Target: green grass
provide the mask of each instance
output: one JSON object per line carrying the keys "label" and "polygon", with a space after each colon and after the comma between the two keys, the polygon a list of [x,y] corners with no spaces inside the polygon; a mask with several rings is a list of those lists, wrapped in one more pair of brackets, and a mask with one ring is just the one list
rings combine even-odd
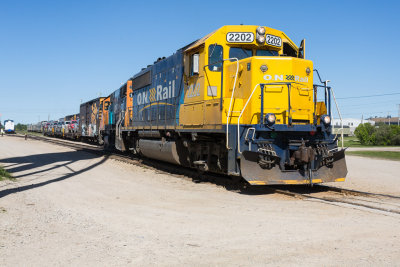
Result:
{"label": "green grass", "polygon": [[43,136],[43,134],[41,133],[33,132],[29,132],[25,130],[21,131],[23,130],[18,130],[20,131],[16,131],[16,133],[24,135],[26,134],[30,135],[39,136]]}
{"label": "green grass", "polygon": [[[367,147],[369,146],[362,145],[359,141],[356,136],[344,136],[344,147]],[[341,145],[341,138],[339,137],[338,145]]]}
{"label": "green grass", "polygon": [[351,155],[367,157],[377,158],[395,160],[400,161],[400,152],[396,151],[348,151],[347,150],[346,155]]}
{"label": "green grass", "polygon": [[11,174],[7,172],[4,168],[0,166],[0,181],[3,180],[7,179],[12,180],[14,179]]}

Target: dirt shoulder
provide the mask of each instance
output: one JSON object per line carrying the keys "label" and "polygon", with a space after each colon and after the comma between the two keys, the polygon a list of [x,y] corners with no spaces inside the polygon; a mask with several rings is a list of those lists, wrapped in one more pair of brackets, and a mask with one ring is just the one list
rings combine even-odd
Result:
{"label": "dirt shoulder", "polygon": [[[17,182],[0,182],[0,266],[29,265],[155,265],[169,266],[184,265],[202,266],[217,265],[229,266],[258,265],[397,265],[400,259],[400,216],[390,216],[315,202],[295,199],[273,194],[250,195],[228,190],[210,183],[195,184],[189,179],[179,178],[152,170],[119,162],[95,155],[37,141],[10,137],[0,138],[0,163],[13,174]],[[367,185],[366,168],[371,162],[361,162],[355,157],[348,157],[350,179],[346,183],[357,185],[364,179],[366,188],[377,189],[375,184]],[[378,165],[375,170],[382,181],[398,184],[391,174],[398,166],[385,170],[386,165]],[[392,194],[400,191],[389,189]]]}

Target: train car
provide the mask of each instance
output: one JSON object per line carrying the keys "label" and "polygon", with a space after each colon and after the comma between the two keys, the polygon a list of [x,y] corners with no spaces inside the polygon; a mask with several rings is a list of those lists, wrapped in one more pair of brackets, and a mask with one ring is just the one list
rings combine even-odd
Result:
{"label": "train car", "polygon": [[43,130],[43,135],[47,136],[50,135],[51,129],[51,128],[53,121],[49,121],[44,125]]}
{"label": "train car", "polygon": [[100,136],[99,140],[99,144],[104,145],[104,139],[107,143],[104,148],[111,148],[114,146],[110,146],[109,142],[111,133],[109,129],[112,129],[112,126],[109,126],[110,122],[109,120],[110,106],[111,105],[110,101],[111,95],[109,96],[104,98],[101,107],[100,105],[101,118],[99,124],[99,132]]}
{"label": "train car", "polygon": [[28,132],[32,132],[43,133],[43,129],[47,122],[46,121],[42,121],[40,122],[39,122],[35,124],[29,124],[27,127]]}
{"label": "train car", "polygon": [[65,138],[72,139],[79,139],[80,135],[79,128],[79,120],[80,114],[71,114],[73,115],[68,115],[64,117],[65,124],[63,130],[63,135]]}
{"label": "train car", "polygon": [[63,135],[63,129],[65,125],[64,118],[60,118],[57,122],[54,127],[54,136],[57,137],[61,137],[62,139]]}
{"label": "train car", "polygon": [[132,80],[129,80],[118,89],[114,91],[111,95],[104,99],[103,112],[102,120],[100,124],[100,132],[106,148],[115,148],[122,151],[125,151],[124,143],[121,132],[122,127],[127,126],[127,120],[128,122],[130,117],[129,115],[128,104],[132,99]]}
{"label": "train car", "polygon": [[79,133],[82,139],[90,141],[98,142],[100,137],[99,133],[99,129],[102,113],[101,113],[104,97],[100,97],[95,99],[94,99],[80,105]]}
{"label": "train car", "polygon": [[44,133],[46,124],[47,124],[47,121],[41,121],[39,124],[37,130],[36,128],[36,132],[43,133]]}
{"label": "train car", "polygon": [[4,129],[5,133],[10,134],[16,133],[15,132],[15,128],[14,121],[12,120],[5,120],[4,123]]}
{"label": "train car", "polygon": [[[123,99],[115,100],[116,95],[109,97],[113,114],[108,114],[115,124],[115,138],[120,138],[123,144],[117,147],[152,158],[198,169],[202,171],[210,171],[244,178],[250,185],[283,184],[307,184],[344,181],[347,173],[344,151],[338,147],[330,125],[332,88],[326,84],[315,84],[313,61],[305,59],[305,44],[304,39],[299,47],[282,31],[263,26],[236,25],[223,27],[200,39],[178,50],[171,56],[160,59],[131,78],[132,93],[124,95],[128,107],[123,111]],[[323,93],[325,101],[317,101],[317,95]],[[127,113],[129,118],[121,124],[121,118],[125,118]]]}

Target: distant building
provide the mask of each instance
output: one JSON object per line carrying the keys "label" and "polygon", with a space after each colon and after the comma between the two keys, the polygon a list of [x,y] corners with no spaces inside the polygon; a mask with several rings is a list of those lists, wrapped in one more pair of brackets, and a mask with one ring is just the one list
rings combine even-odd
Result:
{"label": "distant building", "polygon": [[390,125],[388,124],[395,125],[399,125],[400,123],[399,117],[392,117],[388,116],[390,117],[378,117],[368,119],[377,123],[384,123]]}
{"label": "distant building", "polygon": [[[343,121],[344,135],[354,135],[354,132],[357,127],[362,123],[369,123],[373,125],[375,125],[375,121],[369,120],[365,120],[350,118],[344,118]],[[333,119],[332,124],[333,128],[333,132],[334,134],[338,133],[339,134],[341,133],[339,129],[341,129],[341,123],[340,119]]]}

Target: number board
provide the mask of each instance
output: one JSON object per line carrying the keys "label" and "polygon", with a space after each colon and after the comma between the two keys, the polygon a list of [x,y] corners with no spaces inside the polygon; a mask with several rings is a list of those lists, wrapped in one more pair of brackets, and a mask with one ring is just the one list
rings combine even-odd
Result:
{"label": "number board", "polygon": [[280,37],[272,35],[267,34],[266,37],[266,43],[269,45],[280,47],[281,47],[282,43],[282,39]]}
{"label": "number board", "polygon": [[234,43],[250,43],[254,41],[254,33],[250,32],[228,32],[226,36],[226,38],[227,42]]}

